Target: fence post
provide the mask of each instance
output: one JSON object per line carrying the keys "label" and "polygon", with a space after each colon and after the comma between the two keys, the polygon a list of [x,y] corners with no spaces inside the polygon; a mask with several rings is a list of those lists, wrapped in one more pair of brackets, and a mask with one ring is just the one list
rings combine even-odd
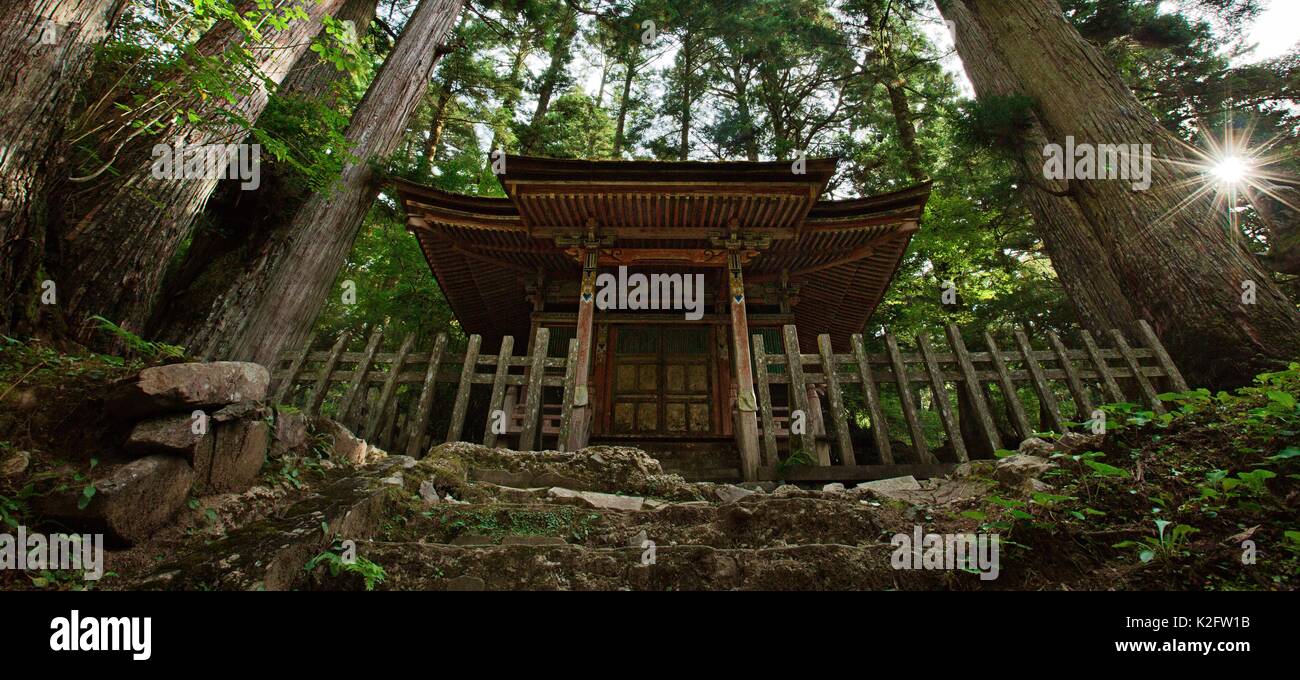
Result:
{"label": "fence post", "polygon": [[1133,374],[1136,382],[1142,394],[1151,405],[1154,413],[1159,414],[1164,414],[1165,410],[1152,385],[1144,373],[1132,350],[1120,330],[1112,328],[1110,332],[1115,343],[1116,348]]}
{"label": "fence post", "polygon": [[373,332],[362,356],[353,372],[352,381],[336,415],[338,422],[358,430],[349,416],[354,407],[357,396],[367,388],[366,380],[372,360],[383,338],[384,330],[381,326]]}
{"label": "fence post", "polygon": [[477,362],[478,355],[482,337],[476,334],[471,336],[465,355],[446,440],[448,442],[460,441]]}
{"label": "fence post", "polygon": [[998,377],[998,383],[1003,395],[1004,401],[1011,412],[1014,427],[1017,435],[1022,440],[1027,439],[1034,433],[1028,422],[1027,416],[1001,352],[995,340],[989,332],[985,331],[983,336]]}
{"label": "fence post", "polygon": [[292,388],[294,382],[307,360],[316,339],[316,334],[312,333],[305,343],[302,350],[292,362],[284,379],[278,384],[271,401],[272,406],[283,403]]}
{"label": "fence post", "polygon": [[974,409],[980,428],[991,450],[995,451],[1001,448],[1000,436],[996,428],[978,376],[963,340],[959,328],[954,324],[949,324],[946,329],[947,339],[956,359],[957,364],[963,376],[966,393]]}
{"label": "fence post", "polygon": [[434,347],[429,358],[424,382],[414,417],[409,419],[407,426],[409,433],[407,441],[407,455],[414,457],[422,457],[422,450],[425,430],[427,429],[433,403],[433,398],[436,385],[436,378],[444,350],[447,343],[447,337],[445,333],[440,333],[436,339]]}
{"label": "fence post", "polygon": [[865,401],[870,415],[872,435],[880,455],[881,463],[890,465],[894,464],[892,449],[889,438],[888,426],[885,419],[874,377],[863,342],[863,335],[854,333],[851,337],[852,351],[857,364]]}
{"label": "fence post", "polygon": [[577,362],[579,347],[577,337],[570,339],[566,358],[564,384],[561,413],[561,421],[556,450],[565,451],[570,438],[573,426],[574,401],[576,390]]}
{"label": "fence post", "polygon": [[836,438],[840,451],[842,465],[857,465],[846,418],[841,388],[836,372],[837,364],[829,335],[823,334],[818,336],[818,345],[823,373],[827,384],[827,394],[832,422],[836,432]]}
{"label": "fence post", "polygon": [[380,427],[386,425],[386,414],[389,403],[394,397],[398,384],[398,378],[414,341],[414,335],[408,333],[402,343],[396,356],[377,403],[368,418],[364,436],[366,440],[372,442]]}
{"label": "fence post", "polygon": [[912,440],[913,450],[918,463],[924,464],[938,462],[929,450],[917,413],[916,408],[910,388],[910,383],[902,357],[895,337],[886,330],[885,335],[886,344],[900,397],[900,402],[903,412]]}
{"label": "fence post", "polygon": [[968,462],[969,458],[961,432],[954,417],[942,373],[934,356],[933,350],[928,338],[925,334],[917,335],[916,340],[922,356],[932,389],[932,398],[938,409],[942,424],[947,432],[956,457],[959,462]]}
{"label": "fence post", "polygon": [[316,416],[328,391],[330,379],[339,361],[341,355],[350,337],[350,333],[344,332],[336,340],[332,347],[325,363],[322,367],[305,412],[309,416]]}
{"label": "fence post", "polygon": [[1119,386],[1106,360],[1101,353],[1091,333],[1083,329],[1081,336],[1085,344],[1086,350],[1097,371],[1101,377],[1104,388],[1109,399],[1113,402],[1123,402],[1127,399]]}
{"label": "fence post", "polygon": [[1014,335],[1027,369],[1031,377],[1031,383],[1037,394],[1050,422],[1046,423],[1056,432],[1063,433],[1067,430],[1061,417],[1058,404],[1046,380],[1041,367],[1032,355],[1033,350],[1025,333],[1020,329],[1016,329]]}
{"label": "fence post", "polygon": [[1066,376],[1067,386],[1079,411],[1078,421],[1083,422],[1089,418],[1092,410],[1092,404],[1069,357],[1067,350],[1057,334],[1053,331],[1048,331],[1048,338],[1059,363]]}
{"label": "fence post", "polygon": [[[793,325],[784,325],[783,330],[785,350],[787,357],[787,372],[789,379],[790,402],[795,408],[790,412],[791,438],[791,454],[798,450],[811,461],[816,461],[817,455],[811,420],[811,414],[807,394],[805,378],[801,361],[797,328]],[[796,410],[803,415],[802,432],[796,434],[793,429]]]}
{"label": "fence post", "polygon": [[525,411],[525,420],[519,446],[519,451],[531,451],[538,442],[539,429],[542,404],[542,384],[549,341],[549,329],[539,326],[533,345],[533,353],[529,372]]}
{"label": "fence post", "polygon": [[512,354],[514,341],[513,336],[504,336],[501,341],[489,404],[489,411],[484,433],[483,445],[489,447],[493,447],[497,444],[498,433],[493,429],[496,410],[501,410],[504,399],[505,382],[509,371],[509,365]]}
{"label": "fence post", "polygon": [[755,366],[755,385],[759,408],[760,418],[763,430],[762,441],[764,465],[775,467],[779,464],[779,459],[776,441],[774,420],[772,410],[771,391],[769,379],[769,370],[764,340],[762,334],[754,334],[752,338]]}
{"label": "fence post", "polygon": [[1186,392],[1190,389],[1170,356],[1165,349],[1149,323],[1144,319],[1139,319],[1137,325],[1146,345],[1154,354],[1168,377],[1173,390],[1180,392]]}

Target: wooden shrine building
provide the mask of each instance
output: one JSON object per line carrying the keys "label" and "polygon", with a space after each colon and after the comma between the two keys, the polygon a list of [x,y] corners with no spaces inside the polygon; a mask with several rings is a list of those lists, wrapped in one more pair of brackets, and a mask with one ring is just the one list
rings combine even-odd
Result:
{"label": "wooden shrine building", "polygon": [[[858,200],[821,200],[837,164],[834,159],[806,160],[806,172],[795,173],[790,162],[690,162],[561,160],[508,156],[500,178],[506,198],[467,197],[401,181],[395,184],[409,225],[464,331],[480,335],[486,351],[506,337],[536,338],[538,328],[549,328],[549,356],[564,357],[571,338],[578,340],[571,428],[560,446],[570,451],[591,443],[625,443],[656,451],[686,451],[722,447],[738,453],[745,478],[754,479],[760,441],[750,337],[761,335],[770,351],[782,347],[782,326],[795,325],[802,346],[817,346],[818,335],[828,334],[835,351],[848,351],[850,335],[861,332],[881,300],[919,222],[930,192],[928,185]],[[680,306],[667,289],[654,306],[629,289],[648,280],[653,288],[703,281],[703,290],[687,289]],[[698,308],[683,308],[694,295]],[[617,292],[600,290],[617,282]]]}

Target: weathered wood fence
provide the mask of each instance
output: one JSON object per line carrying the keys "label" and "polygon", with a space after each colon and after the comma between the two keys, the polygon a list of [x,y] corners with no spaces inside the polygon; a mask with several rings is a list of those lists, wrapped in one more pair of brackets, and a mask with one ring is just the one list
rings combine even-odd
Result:
{"label": "weathered wood fence", "polygon": [[[503,337],[498,354],[480,354],[481,336],[471,335],[464,352],[449,352],[447,334],[438,335],[430,352],[413,353],[414,337],[406,336],[396,352],[379,352],[384,335],[382,328],[373,332],[362,352],[345,351],[350,335],[341,335],[328,350],[316,350],[314,337],[298,352],[284,354],[272,372],[274,402],[301,407],[310,416],[325,411],[366,440],[382,448],[418,456],[434,444],[449,441],[479,441],[477,434],[466,430],[466,424],[480,421],[469,417],[473,384],[491,385],[481,442],[493,447],[501,435],[517,436],[516,449],[529,451],[541,447],[543,435],[556,434],[559,447],[566,439],[571,410],[577,340],[570,340],[567,358],[548,357],[549,329],[540,328],[535,336],[532,352],[514,356],[514,337]],[[543,411],[544,388],[563,388],[563,396],[551,414]],[[435,412],[450,410],[446,431],[432,432]]]}
{"label": "weathered wood fence", "polygon": [[[850,353],[833,353],[829,336],[820,335],[816,353],[803,353],[794,326],[784,326],[780,352],[767,353],[762,335],[752,336],[763,476],[774,478],[777,466],[793,452],[802,452],[819,471],[807,478],[879,478],[881,466],[899,466],[905,456],[911,466],[936,465],[938,442],[926,441],[918,392],[931,390],[930,409],[938,414],[952,460],[968,461],[970,447],[983,451],[1011,447],[1038,431],[1067,431],[1067,421],[1058,396],[1073,401],[1076,422],[1089,418],[1098,403],[1127,401],[1148,404],[1152,412],[1163,413],[1156,381],[1175,391],[1186,391],[1186,384],[1148,324],[1139,326],[1144,346],[1133,348],[1119,331],[1111,331],[1107,349],[1083,331],[1083,349],[1067,349],[1057,334],[1047,333],[1047,349],[1035,349],[1022,331],[1015,332],[1015,350],[1003,350],[987,332],[980,351],[968,349],[957,326],[947,327],[948,352],[938,352],[926,336],[916,338],[916,352],[903,352],[892,333],[884,333],[885,354],[867,354],[861,334],[852,336]],[[549,329],[539,328],[529,351],[514,355],[514,338],[506,336],[496,354],[480,352],[482,338],[472,335],[463,351],[450,351],[447,335],[438,335],[429,351],[414,352],[414,337],[405,336],[395,352],[380,351],[384,330],[373,331],[362,351],[345,351],[351,338],[345,333],[327,349],[317,349],[314,337],[299,351],[285,353],[272,369],[274,402],[330,415],[376,446],[417,456],[442,441],[481,441],[490,447],[500,442],[521,450],[564,446],[572,420],[578,340],[570,340],[566,357],[548,357]],[[908,442],[893,439],[883,403],[884,388],[896,396]],[[850,428],[846,387],[855,386],[870,422],[867,428]],[[471,400],[473,385],[490,385],[490,394]],[[1025,405],[1038,402],[1034,428]],[[951,397],[955,392],[964,408],[955,413]],[[793,427],[792,415],[805,421],[805,428]],[[865,439],[855,448],[855,431]]]}
{"label": "weathered wood fence", "polygon": [[[881,386],[890,385],[896,393],[910,440],[908,456],[914,465],[938,464],[922,428],[916,392],[918,387],[931,389],[931,405],[941,421],[953,458],[963,462],[969,460],[967,436],[975,432],[981,449],[994,450],[1014,445],[1037,431],[1066,432],[1068,428],[1053,380],[1074,403],[1078,422],[1091,419],[1096,403],[1114,402],[1146,403],[1155,414],[1164,412],[1154,381],[1163,379],[1171,390],[1186,391],[1188,387],[1148,323],[1139,323],[1145,347],[1133,348],[1119,330],[1110,331],[1111,348],[1102,349],[1088,331],[1081,334],[1084,350],[1067,349],[1057,334],[1048,332],[1048,350],[1034,350],[1023,330],[1015,333],[1015,350],[1004,351],[987,331],[983,336],[986,351],[970,351],[956,325],[946,327],[949,353],[938,353],[925,335],[916,338],[916,353],[903,353],[894,335],[885,332],[886,354],[866,354],[861,334],[852,336],[850,354],[833,354],[829,335],[820,335],[816,353],[802,353],[795,326],[783,327],[783,351],[769,354],[761,334],[753,337],[763,465],[770,470],[780,461],[780,452],[800,451],[816,466],[842,465],[845,480],[863,476],[854,472],[859,462],[845,408],[845,385],[859,385],[869,418],[878,465],[895,466],[895,451],[881,396]],[[989,385],[997,387],[1015,443],[1006,441],[995,417]],[[1017,386],[1029,387],[1039,406],[1038,428],[1033,428]],[[948,394],[960,389],[960,400],[968,405],[961,416],[973,418],[975,427],[962,428]],[[786,386],[784,407],[773,404],[773,386]],[[791,413],[804,413],[805,427],[791,427]],[[822,394],[828,403],[824,414],[820,404]]]}

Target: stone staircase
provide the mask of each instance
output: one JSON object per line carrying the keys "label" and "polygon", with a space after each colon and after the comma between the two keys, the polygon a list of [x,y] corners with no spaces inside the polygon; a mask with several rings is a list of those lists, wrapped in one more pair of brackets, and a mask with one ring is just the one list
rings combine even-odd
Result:
{"label": "stone staircase", "polygon": [[664,473],[656,460],[638,449],[595,446],[576,453],[543,452],[523,453],[457,443],[437,447],[422,461],[395,455],[318,489],[280,515],[244,526],[135,582],[129,587],[163,589],[361,589],[366,583],[360,570],[303,569],[308,560],[351,539],[359,557],[384,569],[376,589],[415,590],[553,589],[557,590],[844,589],[942,588],[950,573],[892,570],[890,536],[913,521],[868,493],[828,493],[785,486],[771,492],[718,483],[691,483]]}

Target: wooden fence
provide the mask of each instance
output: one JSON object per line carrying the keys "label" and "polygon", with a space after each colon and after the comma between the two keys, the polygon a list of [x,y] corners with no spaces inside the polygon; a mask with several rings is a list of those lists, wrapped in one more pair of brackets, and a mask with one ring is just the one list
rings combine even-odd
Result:
{"label": "wooden fence", "polygon": [[[1163,413],[1155,381],[1164,381],[1169,389],[1186,391],[1186,384],[1148,324],[1139,327],[1144,347],[1133,348],[1119,331],[1110,331],[1110,347],[1102,349],[1088,332],[1081,333],[1084,349],[1067,349],[1054,332],[1047,335],[1047,349],[1034,349],[1024,332],[1015,332],[1015,350],[1005,351],[985,332],[983,352],[968,350],[956,325],[947,327],[948,352],[938,352],[926,336],[916,338],[916,352],[903,352],[892,333],[884,333],[885,354],[867,354],[861,334],[852,336],[850,353],[834,354],[829,336],[819,336],[817,353],[802,353],[794,325],[783,327],[782,350],[769,354],[761,335],[752,336],[763,476],[774,478],[783,453],[803,452],[820,471],[808,478],[877,478],[883,466],[898,466],[894,458],[908,457],[911,465],[930,466],[939,462],[923,430],[919,391],[931,390],[930,407],[942,424],[950,460],[968,461],[971,447],[983,452],[1014,446],[1037,431],[1064,432],[1069,428],[1057,394],[1074,401],[1076,421],[1085,420],[1100,402],[1146,402],[1155,413]],[[373,331],[362,351],[345,351],[351,338],[345,333],[327,349],[315,349],[315,337],[297,352],[285,353],[272,369],[274,403],[298,406],[311,415],[325,412],[380,448],[416,456],[442,441],[480,441],[491,447],[501,442],[523,451],[564,445],[572,419],[578,340],[570,339],[566,357],[548,357],[549,330],[540,327],[529,351],[514,355],[514,338],[506,336],[496,354],[480,353],[481,337],[471,335],[464,350],[451,352],[447,335],[438,335],[430,351],[414,352],[414,338],[405,337],[395,352],[380,352],[384,330]],[[870,441],[854,447],[854,433],[867,437],[862,428],[850,428],[846,387],[854,386],[866,411]],[[882,398],[883,387],[895,394],[909,441],[893,440]],[[473,385],[491,385],[485,400],[481,391],[471,410]],[[1033,427],[1025,405],[1037,401],[1037,427]],[[963,408],[954,410],[951,396],[955,392]],[[791,427],[800,412],[806,427]],[[1021,386],[1032,396],[1022,400]]]}
{"label": "wooden fence", "polygon": [[[328,350],[314,350],[315,337],[298,352],[284,354],[272,373],[274,403],[300,406],[310,416],[326,411],[365,440],[385,449],[419,457],[431,445],[445,441],[479,441],[477,434],[466,430],[466,424],[479,422],[469,416],[473,384],[491,384],[481,442],[493,447],[501,435],[518,436],[514,446],[522,451],[539,448],[545,435],[556,435],[558,448],[566,439],[571,410],[577,340],[570,340],[567,358],[548,357],[549,330],[541,327],[535,337],[531,354],[513,355],[514,337],[504,337],[497,355],[480,353],[481,336],[471,335],[464,352],[449,352],[447,334],[438,335],[429,353],[412,352],[414,337],[406,336],[395,353],[379,351],[384,335],[382,328],[373,332],[362,352],[345,352],[350,336],[342,334]],[[563,388],[563,395],[554,413],[543,413],[544,388]],[[450,409],[445,433],[432,431],[435,409]],[[439,387],[449,387],[439,400]]]}
{"label": "wooden fence", "polygon": [[[908,455],[913,464],[928,465],[939,463],[923,432],[916,393],[918,387],[931,389],[931,407],[938,413],[953,460],[969,461],[968,436],[975,433],[979,450],[989,451],[1014,446],[1037,431],[1068,431],[1054,381],[1075,405],[1076,423],[1091,419],[1096,404],[1107,402],[1146,403],[1155,414],[1164,412],[1154,381],[1163,379],[1171,390],[1186,391],[1188,387],[1148,323],[1139,322],[1145,347],[1133,348],[1117,329],[1110,332],[1111,347],[1104,350],[1086,330],[1081,334],[1084,350],[1068,350],[1056,333],[1047,333],[1048,350],[1034,350],[1024,331],[1015,332],[1015,350],[1004,351],[987,331],[983,336],[986,351],[970,351],[955,324],[945,329],[950,352],[938,353],[925,335],[917,337],[915,353],[903,353],[892,333],[884,333],[885,354],[866,354],[861,334],[852,336],[850,354],[833,354],[829,335],[819,335],[817,353],[802,353],[795,326],[784,326],[782,353],[768,354],[762,335],[753,336],[762,461],[767,477],[779,461],[778,439],[786,439],[786,451],[801,451],[817,466],[844,465],[843,479],[866,476],[854,473],[859,461],[845,407],[845,385],[858,385],[870,420],[869,430],[880,465],[895,466],[895,447],[882,403],[881,386],[893,386],[910,440]],[[1039,405],[1038,428],[1032,428],[1018,386],[1028,386]],[[960,389],[959,402],[966,405],[961,415],[974,421],[963,427],[953,409],[950,391]],[[785,407],[774,405],[773,386],[787,386]],[[995,412],[989,386],[997,386],[1004,409]],[[791,413],[803,412],[806,426],[791,428]],[[1003,414],[1013,436],[1008,440],[997,421]],[[828,403],[825,415],[819,404],[822,394]]]}

